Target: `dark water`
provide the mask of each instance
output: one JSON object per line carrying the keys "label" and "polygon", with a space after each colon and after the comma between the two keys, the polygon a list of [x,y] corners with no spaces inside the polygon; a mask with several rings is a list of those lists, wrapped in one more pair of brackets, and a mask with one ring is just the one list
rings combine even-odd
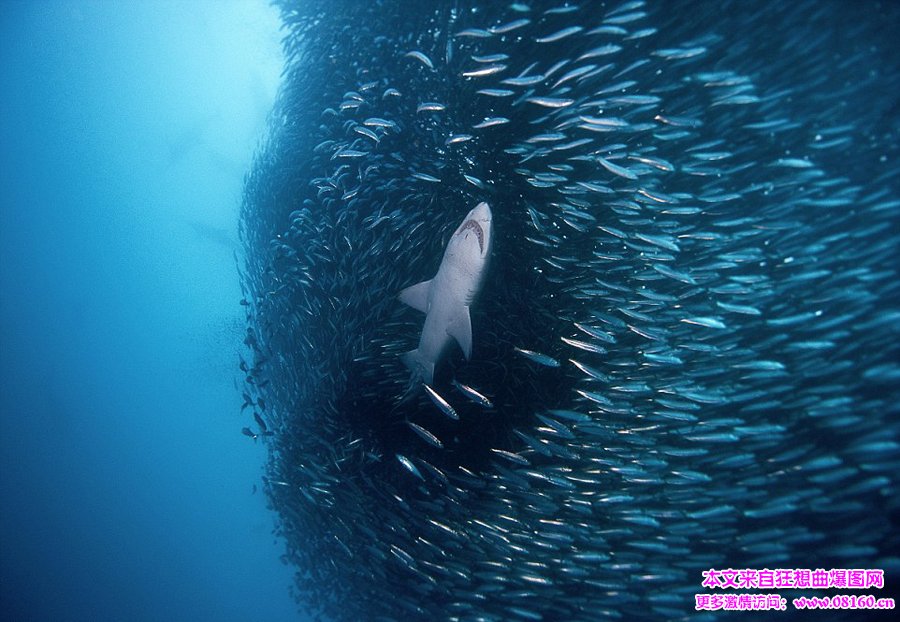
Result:
{"label": "dark water", "polygon": [[[898,97],[900,54],[892,36],[900,21],[892,4],[602,3],[282,3],[288,66],[268,138],[247,181],[240,228],[248,257],[241,276],[247,303],[246,423],[268,441],[267,493],[278,515],[302,602],[337,619],[678,619],[695,617],[694,599],[706,568],[885,567],[889,593],[897,581],[898,354]],[[494,250],[486,284],[472,310],[474,356],[466,362],[455,347],[438,366],[433,389],[457,411],[436,405],[419,386],[402,399],[410,377],[399,355],[415,346],[423,319],[396,301],[398,291],[434,275],[449,234],[479,200],[493,206]],[[451,381],[469,383],[494,401],[489,411],[467,400]]]}
{"label": "dark water", "polygon": [[264,454],[240,434],[239,393],[233,386],[242,321],[233,255],[241,183],[275,92],[280,63],[275,15],[263,4],[150,2],[3,2],[0,6],[0,442],[0,619],[45,621],[289,619],[296,609],[288,594],[290,579],[271,535],[273,521],[261,495],[252,493]]}

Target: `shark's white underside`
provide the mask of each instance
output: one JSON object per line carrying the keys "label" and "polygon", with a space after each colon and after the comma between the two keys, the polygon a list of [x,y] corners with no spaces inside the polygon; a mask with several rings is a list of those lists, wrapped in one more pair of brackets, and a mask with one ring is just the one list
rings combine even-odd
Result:
{"label": "shark's white underside", "polygon": [[452,338],[457,341],[467,360],[472,356],[472,332],[470,307],[478,295],[483,284],[491,249],[492,233],[492,214],[488,205],[482,202],[469,212],[450,239],[436,275],[431,279],[404,289],[399,295],[399,299],[406,304],[425,313],[426,317],[419,343],[418,348],[403,355],[403,360],[415,377],[430,385],[433,381],[435,367],[444,354]]}

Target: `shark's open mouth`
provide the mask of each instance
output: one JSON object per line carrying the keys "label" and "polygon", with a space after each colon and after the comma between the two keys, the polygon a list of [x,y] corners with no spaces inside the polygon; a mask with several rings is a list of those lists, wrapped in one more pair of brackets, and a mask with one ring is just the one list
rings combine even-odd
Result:
{"label": "shark's open mouth", "polygon": [[474,231],[478,240],[480,252],[484,254],[484,232],[480,224],[474,220],[469,219],[464,223],[460,231],[461,233],[470,230]]}

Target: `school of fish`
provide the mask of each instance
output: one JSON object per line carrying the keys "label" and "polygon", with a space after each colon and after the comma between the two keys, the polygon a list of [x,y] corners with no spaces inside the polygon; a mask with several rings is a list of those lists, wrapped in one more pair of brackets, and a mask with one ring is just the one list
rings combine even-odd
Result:
{"label": "school of fish", "polygon": [[[899,481],[900,465],[900,188],[898,105],[883,86],[900,84],[896,49],[876,47],[899,14],[889,3],[839,20],[840,3],[444,1],[277,0],[285,28],[283,86],[246,185],[240,223],[244,254],[239,260],[245,308],[243,433],[268,449],[264,487],[296,579],[298,605],[326,620],[704,620],[713,616],[693,609],[708,568],[886,568],[886,583],[900,583]],[[436,277],[448,241],[467,213],[482,202],[490,206],[492,243],[477,298],[466,300],[470,340],[434,339],[443,347],[412,380],[403,355],[425,339],[422,314],[397,298],[412,285]]]}

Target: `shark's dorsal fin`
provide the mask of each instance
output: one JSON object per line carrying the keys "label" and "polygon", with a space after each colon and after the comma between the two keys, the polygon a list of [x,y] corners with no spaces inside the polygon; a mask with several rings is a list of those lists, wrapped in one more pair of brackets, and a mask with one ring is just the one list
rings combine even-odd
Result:
{"label": "shark's dorsal fin", "polygon": [[428,313],[428,299],[432,281],[427,280],[402,290],[398,296],[400,301],[407,305],[424,313]]}
{"label": "shark's dorsal fin", "polygon": [[456,315],[447,327],[447,333],[457,341],[461,348],[465,356],[466,360],[470,360],[472,349],[472,330],[470,314],[468,307],[463,306],[460,313]]}

